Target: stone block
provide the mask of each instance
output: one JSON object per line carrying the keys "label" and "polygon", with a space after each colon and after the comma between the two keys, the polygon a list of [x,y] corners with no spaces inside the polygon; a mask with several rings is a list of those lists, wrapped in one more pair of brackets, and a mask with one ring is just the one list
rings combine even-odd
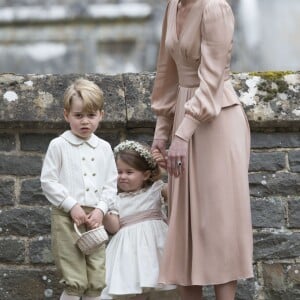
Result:
{"label": "stone block", "polygon": [[20,149],[23,151],[29,151],[40,152],[45,153],[51,140],[57,136],[57,134],[40,133],[36,134],[32,133],[23,133],[25,134],[20,134],[19,139],[20,137]]}
{"label": "stone block", "polygon": [[[0,128],[22,127],[25,123],[28,128],[29,124],[33,128],[38,127],[41,131],[43,128],[52,129],[67,129],[68,125],[65,121],[63,115],[63,95],[66,88],[77,78],[84,77],[96,83],[103,89],[105,101],[104,106],[105,115],[101,127],[109,128],[110,127],[114,128],[124,126],[126,119],[126,111],[124,85],[122,75],[110,75],[89,74],[83,75],[79,74],[57,75],[22,75],[2,74],[0,77],[0,105],[2,113],[0,116]],[[28,99],[31,99],[31,105],[28,105]]]}
{"label": "stone block", "polygon": [[150,73],[142,73],[138,74],[124,74],[123,77],[126,90],[127,121],[130,128],[139,124],[143,124],[143,128],[151,127],[152,129],[155,121],[154,115],[151,109],[150,97],[154,80],[154,74]]}
{"label": "stone block", "polygon": [[240,100],[243,104],[252,129],[265,128],[273,129],[278,128],[287,128],[298,127],[299,113],[298,99],[299,99],[297,87],[299,83],[300,77],[292,72],[257,72],[254,74],[240,73],[233,76],[232,80],[234,88],[236,88]]}
{"label": "stone block", "polygon": [[10,134],[0,133],[0,151],[3,151],[7,152],[11,151],[16,150],[16,143],[15,136],[12,134]]}
{"label": "stone block", "polygon": [[29,247],[29,259],[32,264],[52,264],[54,263],[51,251],[51,239],[49,238],[39,237],[39,238],[30,242]]}
{"label": "stone block", "polygon": [[58,300],[63,288],[58,282],[59,278],[57,272],[50,268],[41,270],[37,270],[29,268],[23,269],[22,270],[13,268],[2,268],[0,271],[0,300],[40,300],[44,299],[51,300]]}
{"label": "stone block", "polygon": [[42,158],[39,156],[25,155],[21,156],[15,155],[6,155],[0,154],[0,175],[5,175],[28,176],[39,176],[41,171],[42,163]]}
{"label": "stone block", "polygon": [[13,206],[16,199],[14,188],[15,190],[15,181],[10,179],[0,179],[0,207],[3,206]]}
{"label": "stone block", "polygon": [[300,198],[294,198],[288,200],[288,226],[289,228],[293,228],[300,229]]}
{"label": "stone block", "polygon": [[271,231],[269,232],[260,232],[254,234],[254,260],[256,261],[260,260],[281,259],[296,258],[300,256],[300,232],[278,231]]}
{"label": "stone block", "polygon": [[254,228],[280,228],[285,225],[285,209],[284,204],[280,198],[270,198],[272,199],[266,198],[260,199],[259,197],[251,199],[252,223]]}
{"label": "stone block", "polygon": [[6,235],[4,236],[14,235],[30,237],[37,235],[44,235],[50,233],[50,208],[45,208],[36,207],[32,208],[16,208],[5,210],[0,211],[0,226],[1,230],[0,235]]}
{"label": "stone block", "polygon": [[264,292],[264,299],[267,300],[296,300],[300,299],[300,292],[299,288],[300,280],[300,264],[295,264],[265,263],[261,266],[263,267],[263,277],[265,285]]}
{"label": "stone block", "polygon": [[[300,282],[300,264],[298,263],[296,264],[291,264],[285,265],[286,267],[288,278],[290,282],[289,283],[294,285],[295,287],[299,286]],[[300,290],[298,290],[298,291],[300,295]]]}
{"label": "stone block", "polygon": [[264,276],[265,281],[266,279],[267,286],[271,286],[273,289],[278,290],[284,290],[285,288],[285,282],[284,269],[283,265],[277,263],[271,264],[265,264],[267,263],[263,264]]}
{"label": "stone block", "polygon": [[251,147],[254,149],[260,149],[264,148],[268,149],[275,148],[295,148],[300,147],[300,136],[298,132],[270,132],[272,133],[264,132],[252,132],[251,137]]}
{"label": "stone block", "polygon": [[249,174],[250,192],[251,196],[260,198],[272,196],[287,196],[298,195],[300,192],[300,175],[286,172],[272,173],[274,174],[266,173],[255,173]]}
{"label": "stone block", "polygon": [[25,257],[25,246],[24,241],[19,240],[12,238],[9,238],[5,239],[1,239],[0,242],[0,263],[13,263],[15,264],[24,263]]}
{"label": "stone block", "polygon": [[251,172],[266,171],[278,171],[283,169],[286,167],[285,158],[285,153],[281,152],[251,152],[249,171]]}
{"label": "stone block", "polygon": [[49,205],[49,202],[44,195],[41,188],[41,184],[39,179],[30,179],[22,181],[21,186],[20,199],[20,203],[24,205]]}
{"label": "stone block", "polygon": [[294,150],[296,151],[289,151],[288,153],[290,169],[293,172],[300,172],[300,151],[298,150]]}

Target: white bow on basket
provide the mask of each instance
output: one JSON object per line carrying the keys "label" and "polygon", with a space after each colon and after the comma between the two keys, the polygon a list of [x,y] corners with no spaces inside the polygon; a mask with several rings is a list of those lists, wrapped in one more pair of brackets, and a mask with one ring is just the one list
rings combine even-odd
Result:
{"label": "white bow on basket", "polygon": [[107,241],[108,241],[108,235],[103,225],[91,230],[87,231],[83,233],[80,232],[76,224],[74,222],[74,227],[75,231],[79,237],[78,238],[76,242],[76,244],[85,255],[89,255],[91,254],[103,244]]}

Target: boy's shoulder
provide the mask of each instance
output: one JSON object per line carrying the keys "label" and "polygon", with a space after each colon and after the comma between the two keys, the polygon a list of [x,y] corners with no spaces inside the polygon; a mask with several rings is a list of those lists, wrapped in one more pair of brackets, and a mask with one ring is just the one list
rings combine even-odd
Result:
{"label": "boy's shoulder", "polygon": [[107,141],[101,138],[96,135],[94,135],[97,140],[99,144],[99,146],[112,151],[112,149],[111,144]]}
{"label": "boy's shoulder", "polygon": [[50,141],[49,146],[53,146],[62,144],[66,141],[60,136],[62,135],[60,135],[54,138]]}
{"label": "boy's shoulder", "polygon": [[68,130],[62,133],[58,136],[52,139],[49,144],[49,147],[63,147],[67,144],[69,144],[72,138],[72,136],[71,132]]}

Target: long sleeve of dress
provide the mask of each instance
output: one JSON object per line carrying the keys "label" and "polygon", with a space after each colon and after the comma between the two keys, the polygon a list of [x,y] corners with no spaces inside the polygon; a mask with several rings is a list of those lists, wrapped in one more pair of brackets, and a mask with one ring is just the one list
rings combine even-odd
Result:
{"label": "long sleeve of dress", "polygon": [[116,184],[118,175],[116,166],[113,152],[111,150],[110,153],[107,153],[107,158],[106,156],[107,164],[106,172],[103,177],[106,180],[104,181],[99,203],[98,202],[97,208],[101,209],[104,213],[105,214],[109,209],[113,209],[115,206],[116,197],[117,193],[117,186]]}
{"label": "long sleeve of dress", "polygon": [[178,88],[178,78],[176,65],[167,48],[166,47],[167,16],[168,15],[169,3],[168,4],[165,14],[163,22],[161,40],[156,72],[156,76],[155,80],[152,94],[151,99],[151,106],[153,110],[157,117],[156,127],[155,132],[154,139],[159,139],[168,140],[172,127],[174,115],[175,104],[177,96]]}
{"label": "long sleeve of dress", "polygon": [[175,134],[183,139],[187,141],[190,139],[200,122],[205,122],[210,120],[218,115],[222,108],[222,99],[224,91],[224,82],[229,71],[229,64],[232,46],[232,42],[234,29],[234,19],[231,8],[225,1],[219,0],[215,0],[209,2],[204,9],[201,28],[201,60],[198,71],[198,75],[200,80],[200,84],[192,98],[185,103],[185,116]]}

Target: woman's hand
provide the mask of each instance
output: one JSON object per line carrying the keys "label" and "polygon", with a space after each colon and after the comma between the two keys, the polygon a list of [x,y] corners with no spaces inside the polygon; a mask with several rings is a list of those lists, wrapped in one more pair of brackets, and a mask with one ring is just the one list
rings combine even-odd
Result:
{"label": "woman's hand", "polygon": [[151,149],[152,153],[155,149],[159,150],[159,151],[165,159],[167,157],[166,148],[166,141],[161,139],[154,139],[152,145]]}
{"label": "woman's hand", "polygon": [[176,136],[174,136],[170,147],[168,153],[167,168],[170,175],[175,175],[173,176],[177,177],[184,173],[186,164],[186,160],[188,149],[188,142]]}

